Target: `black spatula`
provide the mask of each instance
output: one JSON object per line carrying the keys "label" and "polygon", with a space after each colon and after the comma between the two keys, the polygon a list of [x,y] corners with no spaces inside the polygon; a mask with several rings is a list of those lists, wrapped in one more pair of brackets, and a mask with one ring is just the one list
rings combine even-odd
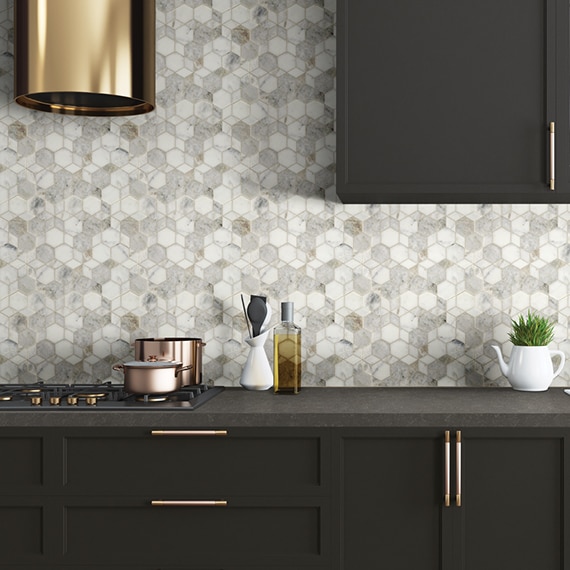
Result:
{"label": "black spatula", "polygon": [[255,295],[251,295],[249,304],[247,308],[247,315],[252,325],[253,337],[258,336],[260,333],[261,328],[265,320],[267,313],[266,297]]}

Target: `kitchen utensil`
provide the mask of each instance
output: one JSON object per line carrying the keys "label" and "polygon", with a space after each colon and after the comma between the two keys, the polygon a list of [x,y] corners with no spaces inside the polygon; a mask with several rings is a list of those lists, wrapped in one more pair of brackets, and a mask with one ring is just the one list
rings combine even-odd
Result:
{"label": "kitchen utensil", "polygon": [[270,305],[266,303],[267,314],[261,326],[260,333],[262,334],[266,331],[272,315],[272,310]]}
{"label": "kitchen utensil", "polygon": [[121,371],[124,375],[125,391],[136,394],[163,394],[179,390],[182,386],[180,374],[184,371],[190,369],[191,365],[183,367],[182,362],[176,361],[158,361],[154,362],[134,361],[113,366],[113,370]]}
{"label": "kitchen utensil", "polygon": [[266,297],[255,295],[251,295],[250,302],[247,308],[247,314],[252,326],[252,336],[255,337],[260,334],[262,324],[265,320],[267,313]]}
{"label": "kitchen utensil", "polygon": [[144,338],[135,340],[135,360],[147,361],[154,357],[159,361],[177,361],[181,362],[183,366],[193,366],[189,369],[185,369],[182,373],[181,380],[181,386],[197,385],[202,383],[202,359],[203,347],[207,345],[200,338],[174,337],[167,337],[165,338]]}
{"label": "kitchen utensil", "polygon": [[245,318],[246,323],[248,330],[248,331],[250,338],[253,336],[251,331],[249,319],[247,313],[243,296],[243,294],[241,294],[241,300]]}

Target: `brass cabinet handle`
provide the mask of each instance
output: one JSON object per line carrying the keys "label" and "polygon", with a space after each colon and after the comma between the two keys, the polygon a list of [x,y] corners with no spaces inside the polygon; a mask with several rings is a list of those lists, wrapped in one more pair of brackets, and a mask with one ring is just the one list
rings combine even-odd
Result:
{"label": "brass cabinet handle", "polygon": [[444,486],[444,507],[450,507],[450,430],[445,430],[444,447],[445,461]]}
{"label": "brass cabinet handle", "polygon": [[152,430],[151,433],[152,436],[176,436],[189,437],[212,436],[225,436],[228,434],[227,430]]}
{"label": "brass cabinet handle", "polygon": [[549,133],[550,165],[549,188],[551,190],[555,190],[555,123],[550,121],[549,128]]}
{"label": "brass cabinet handle", "polygon": [[462,465],[461,451],[462,447],[462,442],[461,431],[457,431],[456,434],[456,506],[461,508],[462,484],[462,473],[461,469]]}
{"label": "brass cabinet handle", "polygon": [[228,503],[226,500],[153,500],[151,502],[151,506],[168,506],[191,507],[226,507]]}

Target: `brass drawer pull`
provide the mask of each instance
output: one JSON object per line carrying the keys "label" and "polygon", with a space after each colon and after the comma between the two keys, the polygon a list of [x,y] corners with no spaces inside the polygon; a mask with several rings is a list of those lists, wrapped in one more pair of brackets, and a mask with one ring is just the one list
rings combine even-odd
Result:
{"label": "brass drawer pull", "polygon": [[184,437],[205,436],[225,436],[228,434],[227,430],[152,430],[151,433],[152,436],[180,436]]}
{"label": "brass drawer pull", "polygon": [[450,431],[446,429],[445,434],[444,443],[445,463],[444,486],[444,507],[450,507]]}
{"label": "brass drawer pull", "polygon": [[169,506],[192,507],[227,507],[227,501],[225,500],[157,500],[151,501],[151,506]]}
{"label": "brass drawer pull", "polygon": [[457,431],[456,434],[456,506],[461,508],[462,484],[462,474],[461,470],[462,464],[461,451],[462,447],[461,438],[461,431]]}
{"label": "brass drawer pull", "polygon": [[550,121],[549,128],[549,136],[550,158],[550,166],[549,189],[551,190],[555,190],[555,123]]}

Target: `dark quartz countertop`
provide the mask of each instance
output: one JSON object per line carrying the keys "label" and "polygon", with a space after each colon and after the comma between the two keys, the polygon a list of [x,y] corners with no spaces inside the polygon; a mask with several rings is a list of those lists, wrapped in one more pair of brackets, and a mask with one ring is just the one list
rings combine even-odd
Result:
{"label": "dark quartz countertop", "polygon": [[196,410],[163,411],[97,410],[46,410],[14,411],[0,410],[0,426],[74,427],[87,426],[177,428],[284,427],[544,427],[570,427],[570,397],[560,388],[553,388],[541,393],[519,392],[506,388],[306,388],[298,395],[275,395],[271,392],[249,392],[239,388],[229,388]]}

